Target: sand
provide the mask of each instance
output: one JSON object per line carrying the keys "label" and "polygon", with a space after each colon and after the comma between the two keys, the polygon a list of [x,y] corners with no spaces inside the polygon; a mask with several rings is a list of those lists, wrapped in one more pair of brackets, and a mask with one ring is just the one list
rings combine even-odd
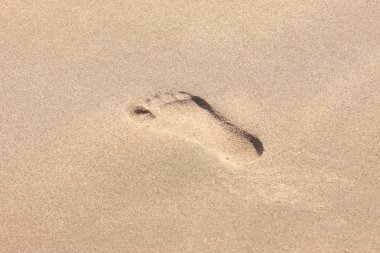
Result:
{"label": "sand", "polygon": [[380,4],[376,1],[109,1],[3,1],[0,10],[0,252],[380,252]]}

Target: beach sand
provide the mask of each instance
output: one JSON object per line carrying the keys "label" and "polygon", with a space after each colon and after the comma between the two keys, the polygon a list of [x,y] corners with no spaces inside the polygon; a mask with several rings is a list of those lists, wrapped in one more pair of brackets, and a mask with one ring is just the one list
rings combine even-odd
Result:
{"label": "beach sand", "polygon": [[370,252],[380,252],[380,4],[376,1],[157,1],[76,1],[72,0],[36,1],[4,0],[0,5],[0,252]]}

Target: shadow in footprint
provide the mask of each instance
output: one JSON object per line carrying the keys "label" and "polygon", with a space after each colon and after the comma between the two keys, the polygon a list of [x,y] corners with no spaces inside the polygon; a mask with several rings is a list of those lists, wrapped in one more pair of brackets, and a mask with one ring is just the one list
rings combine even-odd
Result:
{"label": "shadow in footprint", "polygon": [[190,95],[193,102],[194,101],[198,106],[207,111],[220,121],[231,127],[233,131],[243,136],[248,140],[249,140],[255,149],[258,155],[260,156],[264,153],[264,148],[263,144],[258,138],[251,134],[243,130],[231,123],[224,117],[216,111],[214,109],[210,104],[200,97],[196,96],[194,96],[186,92],[181,92]]}

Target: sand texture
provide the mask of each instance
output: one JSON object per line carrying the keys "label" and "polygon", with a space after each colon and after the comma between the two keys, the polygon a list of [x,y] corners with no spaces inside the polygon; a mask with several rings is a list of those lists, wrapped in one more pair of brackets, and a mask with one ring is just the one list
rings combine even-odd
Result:
{"label": "sand texture", "polygon": [[65,0],[39,1],[1,0],[0,6],[0,252],[129,252],[133,253],[210,252],[308,252],[376,253],[380,251],[380,1],[250,1],[160,1],[147,0],[131,1],[85,1]]}

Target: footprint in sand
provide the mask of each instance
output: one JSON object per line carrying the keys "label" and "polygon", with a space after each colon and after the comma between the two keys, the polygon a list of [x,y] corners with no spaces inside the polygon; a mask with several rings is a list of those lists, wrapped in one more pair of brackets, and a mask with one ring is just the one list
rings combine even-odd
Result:
{"label": "footprint in sand", "polygon": [[161,132],[177,136],[186,140],[200,145],[216,154],[223,160],[238,164],[244,164],[251,163],[263,153],[264,149],[262,142],[254,135],[250,134],[231,123],[214,109],[203,99],[185,92],[180,92],[176,93],[163,93],[146,100],[143,104],[129,107],[130,117],[140,124]]}

